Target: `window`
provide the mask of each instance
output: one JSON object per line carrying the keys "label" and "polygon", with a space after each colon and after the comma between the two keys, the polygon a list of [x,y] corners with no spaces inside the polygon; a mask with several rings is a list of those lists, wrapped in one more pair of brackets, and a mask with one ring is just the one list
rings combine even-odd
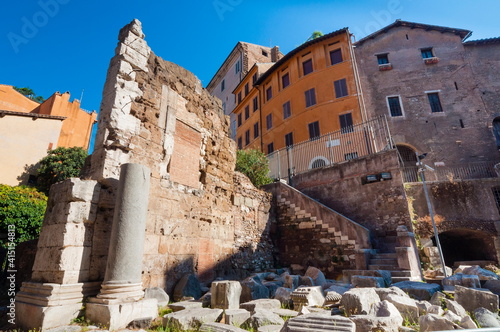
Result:
{"label": "window", "polygon": [[267,153],[269,154],[273,152],[274,152],[274,146],[273,142],[272,142],[268,144],[267,147]]}
{"label": "window", "polygon": [[257,80],[257,73],[255,73],[252,77],[252,83],[254,86]]}
{"label": "window", "polygon": [[245,96],[248,95],[249,91],[249,87],[248,83],[247,83],[244,88],[245,94]]}
{"label": "window", "polygon": [[393,97],[387,97],[387,100],[390,113],[391,117],[403,116],[401,105],[399,96],[395,96]]}
{"label": "window", "polygon": [[258,109],[258,100],[256,96],[253,100],[253,112],[257,111]]}
{"label": "window", "polygon": [[247,146],[250,142],[250,130],[247,130],[245,133],[245,146]]}
{"label": "window", "polygon": [[291,132],[285,135],[285,144],[288,149],[290,147],[293,146],[293,132]]}
{"label": "window", "polygon": [[403,145],[397,144],[396,147],[399,157],[404,167],[413,167],[417,164],[417,160],[416,151],[411,148],[411,147]]}
{"label": "window", "polygon": [[254,139],[258,137],[259,137],[259,124],[257,121],[254,125]]}
{"label": "window", "polygon": [[238,92],[237,99],[238,104],[241,102],[242,98],[241,92],[242,91]]}
{"label": "window", "polygon": [[500,149],[500,117],[496,117],[493,121],[493,124],[492,122],[494,136],[496,140],[497,148]]}
{"label": "window", "polygon": [[266,117],[266,128],[267,130],[271,129],[273,124],[272,123],[272,114],[268,114]]}
{"label": "window", "polygon": [[240,62],[238,61],[235,66],[235,73],[239,73],[240,71]]}
{"label": "window", "polygon": [[238,149],[240,149],[241,151],[242,147],[242,137],[240,136],[237,141],[238,141]]}
{"label": "window", "polygon": [[432,48],[424,48],[426,49],[421,49],[421,54],[423,59],[431,58],[434,57],[433,53]]}
{"label": "window", "polygon": [[289,73],[287,73],[282,76],[282,88],[285,88],[290,84]]}
{"label": "window", "polygon": [[346,79],[342,79],[340,80],[334,81],[334,85],[336,98],[340,98],[348,95],[348,93]]}
{"label": "window", "polygon": [[266,57],[268,56],[268,52],[264,51],[266,50],[260,50],[262,51],[262,55]]}
{"label": "window", "polygon": [[428,93],[427,95],[431,107],[431,111],[434,113],[443,112],[442,106],[440,102],[439,94],[437,93]]}
{"label": "window", "polygon": [[316,158],[312,163],[310,167],[312,169],[323,167],[327,165],[326,161],[325,160],[321,158]]}
{"label": "window", "polygon": [[268,87],[266,91],[266,100],[269,101],[272,97],[272,87]]}
{"label": "window", "polygon": [[350,153],[344,154],[344,158],[346,161],[358,158],[358,152],[354,152]]}
{"label": "window", "polygon": [[339,63],[343,61],[341,49],[335,49],[337,50],[330,51],[330,55],[331,65],[333,65]]}
{"label": "window", "polygon": [[312,106],[316,104],[315,90],[313,87],[312,89],[305,91],[306,108]]}
{"label": "window", "polygon": [[309,74],[313,72],[313,66],[312,59],[309,59],[302,63],[303,67],[303,72],[304,76]]}
{"label": "window", "polygon": [[250,110],[248,104],[245,108],[245,120],[247,120],[249,118],[250,114]]}
{"label": "window", "polygon": [[237,124],[239,128],[242,124],[242,113],[239,113],[237,116]]}
{"label": "window", "polygon": [[287,102],[283,104],[283,118],[286,119],[291,116],[291,110],[290,101],[287,101]]}
{"label": "window", "polygon": [[339,116],[339,120],[341,129],[341,133],[344,133],[353,132],[353,129],[352,124],[353,126],[352,114],[350,113],[346,113],[348,114],[343,114]]}
{"label": "window", "polygon": [[388,64],[389,62],[388,58],[388,54],[387,53],[385,54],[381,54],[377,55],[377,60],[379,65]]}
{"label": "window", "polygon": [[492,189],[494,198],[498,209],[500,214],[500,187],[493,187]]}
{"label": "window", "polygon": [[222,80],[221,85],[221,92],[224,91],[225,87],[225,80]]}
{"label": "window", "polygon": [[319,121],[314,121],[316,122],[310,123],[309,122],[308,127],[310,140],[315,140],[319,138],[320,134],[320,132]]}

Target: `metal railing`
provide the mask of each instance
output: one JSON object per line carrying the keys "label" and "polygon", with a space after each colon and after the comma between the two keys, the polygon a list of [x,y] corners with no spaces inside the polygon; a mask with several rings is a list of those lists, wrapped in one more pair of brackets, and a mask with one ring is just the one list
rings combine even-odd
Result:
{"label": "metal railing", "polygon": [[327,166],[372,154],[386,150],[392,149],[393,146],[385,115],[365,122],[344,128],[338,131],[327,134],[308,141],[302,142],[274,152],[268,155],[270,174],[270,178],[281,179],[286,179],[292,176],[306,172],[312,169]]}
{"label": "metal railing", "polygon": [[[498,177],[494,162],[476,162],[460,165],[456,165],[435,167],[435,171],[426,171],[425,175],[426,181],[443,181],[464,180],[475,179],[494,178]],[[421,180],[418,173],[418,166],[410,167],[403,167],[401,171],[404,183],[415,182],[420,182]]]}

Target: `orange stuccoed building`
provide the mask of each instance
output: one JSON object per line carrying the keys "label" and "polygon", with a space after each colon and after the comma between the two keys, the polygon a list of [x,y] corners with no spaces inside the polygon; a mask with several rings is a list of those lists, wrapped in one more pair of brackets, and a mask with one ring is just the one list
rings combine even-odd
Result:
{"label": "orange stuccoed building", "polygon": [[57,92],[40,104],[26,97],[15,90],[11,85],[0,85],[0,143],[0,154],[3,160],[0,175],[0,183],[11,185],[27,184],[30,174],[28,169],[46,155],[47,151],[59,147],[81,147],[88,150],[93,126],[98,116],[95,111],[89,112],[80,108],[80,103],[77,99],[70,102],[70,94]]}
{"label": "orange stuccoed building", "polygon": [[237,105],[233,112],[237,121],[236,141],[240,149],[252,148],[260,150],[267,154],[302,141],[313,140],[322,135],[347,128],[365,119],[364,108],[349,30],[345,28],[306,42],[290,52],[275,63],[256,63],[234,90]]}

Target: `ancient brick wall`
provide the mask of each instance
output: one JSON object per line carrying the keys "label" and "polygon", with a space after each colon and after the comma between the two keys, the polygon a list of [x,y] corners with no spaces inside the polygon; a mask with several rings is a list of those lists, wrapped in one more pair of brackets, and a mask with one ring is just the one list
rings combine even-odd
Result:
{"label": "ancient brick wall", "polygon": [[195,272],[203,281],[210,281],[217,276],[241,277],[250,271],[262,269],[273,265],[273,250],[269,235],[269,223],[270,195],[256,189],[245,176],[234,172],[236,149],[235,143],[228,136],[229,120],[223,113],[220,101],[203,89],[200,82],[192,73],[155,55],[146,44],[139,21],[135,21],[121,30],[115,57],[111,61],[104,92],[95,151],[92,157],[89,174],[102,185],[93,235],[89,280],[102,280],[104,276],[110,229],[114,211],[114,197],[119,176],[119,166],[124,163],[139,163],[150,168],[152,174],[143,263],[143,285],[147,287],[160,286],[170,291],[182,275]]}
{"label": "ancient brick wall", "polygon": [[[390,247],[396,244],[389,239],[395,240],[395,232],[398,225],[404,225],[411,229],[410,217],[403,184],[395,149],[387,152],[380,153],[323,168],[298,175],[293,178],[294,187],[302,192],[369,229],[374,237],[374,247],[382,250],[395,249]],[[378,181],[365,184],[367,175],[379,175],[383,173],[391,173],[392,180]]]}

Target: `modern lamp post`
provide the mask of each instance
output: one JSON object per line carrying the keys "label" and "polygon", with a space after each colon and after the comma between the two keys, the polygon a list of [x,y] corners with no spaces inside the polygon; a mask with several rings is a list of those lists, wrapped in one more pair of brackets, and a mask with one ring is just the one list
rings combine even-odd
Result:
{"label": "modern lamp post", "polygon": [[426,168],[432,171],[435,171],[430,166],[422,164],[422,159],[426,158],[427,152],[419,156],[417,152],[417,158],[418,172],[421,176],[423,187],[424,193],[426,200],[433,228],[436,242],[443,270],[444,278],[448,277],[446,270],[446,267],[442,250],[437,229],[434,218],[434,213],[430,199],[425,179],[425,172]]}

